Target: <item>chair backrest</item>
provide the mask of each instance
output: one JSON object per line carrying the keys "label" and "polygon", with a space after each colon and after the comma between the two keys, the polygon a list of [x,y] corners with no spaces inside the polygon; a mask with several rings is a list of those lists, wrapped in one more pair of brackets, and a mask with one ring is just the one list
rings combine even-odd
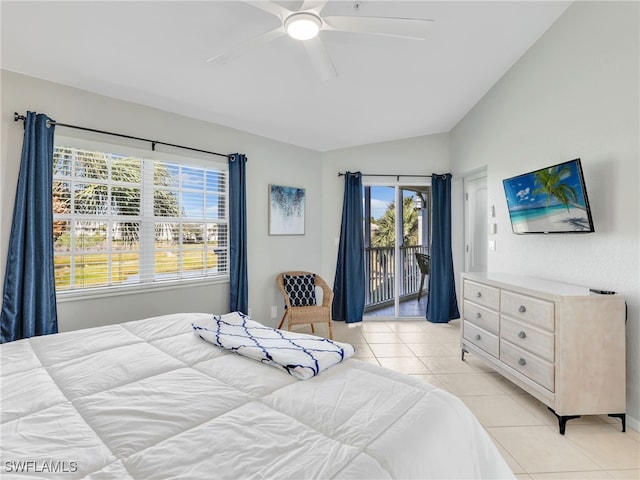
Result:
{"label": "chair backrest", "polygon": [[279,289],[284,298],[287,309],[292,307],[290,298],[285,288],[284,281],[284,276],[287,275],[292,276],[315,275],[315,286],[320,288],[322,291],[322,306],[330,306],[333,298],[333,291],[322,277],[312,272],[304,271],[286,271],[288,272],[283,272],[277,275],[276,282]]}
{"label": "chair backrest", "polygon": [[415,255],[421,274],[425,275],[429,275],[430,273],[430,256],[427,254],[419,253],[415,253]]}

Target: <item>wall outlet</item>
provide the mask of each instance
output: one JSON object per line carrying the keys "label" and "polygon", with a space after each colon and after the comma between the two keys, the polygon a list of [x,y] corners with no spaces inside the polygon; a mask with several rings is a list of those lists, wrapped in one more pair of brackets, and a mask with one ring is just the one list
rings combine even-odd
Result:
{"label": "wall outlet", "polygon": [[277,306],[271,306],[271,318],[273,319],[277,318]]}
{"label": "wall outlet", "polygon": [[496,241],[494,240],[490,240],[488,246],[490,251],[495,251],[496,249]]}

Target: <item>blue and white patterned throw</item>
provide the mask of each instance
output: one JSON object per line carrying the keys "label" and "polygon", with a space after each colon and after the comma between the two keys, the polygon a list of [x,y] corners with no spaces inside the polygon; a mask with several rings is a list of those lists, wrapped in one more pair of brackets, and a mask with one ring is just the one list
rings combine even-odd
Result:
{"label": "blue and white patterned throw", "polygon": [[279,368],[300,379],[307,379],[317,375],[324,370],[345,360],[355,353],[352,345],[310,335],[274,329],[263,325],[240,312],[233,312],[225,315],[213,315],[210,322],[192,323],[194,333],[204,340],[242,355]]}

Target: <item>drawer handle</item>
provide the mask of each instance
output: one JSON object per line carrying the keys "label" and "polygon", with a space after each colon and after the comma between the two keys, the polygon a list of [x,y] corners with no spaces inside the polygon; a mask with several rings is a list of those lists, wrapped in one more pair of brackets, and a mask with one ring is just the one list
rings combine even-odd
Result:
{"label": "drawer handle", "polygon": [[479,340],[481,339],[481,335],[477,334],[475,336],[475,340]]}
{"label": "drawer handle", "polygon": [[476,313],[476,318],[481,318],[482,316],[480,312]]}
{"label": "drawer handle", "polygon": [[483,295],[482,294],[479,290],[476,294],[476,297],[479,298]]}
{"label": "drawer handle", "polygon": [[518,362],[519,364],[519,365],[523,366],[526,365],[526,360],[524,358],[520,358]]}
{"label": "drawer handle", "polygon": [[519,309],[517,310],[521,313],[527,312],[526,311],[526,307],[524,305],[520,305]]}
{"label": "drawer handle", "polygon": [[526,338],[527,335],[526,334],[524,331],[520,331],[518,334],[518,337],[522,339]]}

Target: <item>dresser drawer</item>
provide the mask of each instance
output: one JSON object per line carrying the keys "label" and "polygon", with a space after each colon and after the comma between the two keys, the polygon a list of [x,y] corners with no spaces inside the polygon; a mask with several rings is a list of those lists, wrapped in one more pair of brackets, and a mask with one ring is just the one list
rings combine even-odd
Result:
{"label": "dresser drawer", "polygon": [[480,284],[465,279],[464,284],[464,297],[465,299],[492,309],[498,310],[500,305],[500,289]]}
{"label": "dresser drawer", "polygon": [[498,334],[498,329],[499,317],[498,313],[465,300],[464,303],[464,320],[470,322],[475,325],[492,333]]}
{"label": "dresser drawer", "polygon": [[519,322],[514,321],[508,318],[502,317],[500,324],[500,337],[507,340],[511,343],[540,357],[552,363],[554,362],[554,355],[555,347],[553,334]]}
{"label": "dresser drawer", "polygon": [[501,314],[509,316],[524,323],[536,326],[554,332],[554,304],[550,302],[536,298],[507,291],[503,291],[501,297]]}
{"label": "dresser drawer", "polygon": [[522,349],[512,344],[505,340],[500,341],[500,360],[550,391],[554,393],[554,365],[533,354]]}
{"label": "dresser drawer", "polygon": [[465,321],[463,325],[463,335],[464,339],[495,357],[497,358],[499,354],[499,346],[498,337]]}

